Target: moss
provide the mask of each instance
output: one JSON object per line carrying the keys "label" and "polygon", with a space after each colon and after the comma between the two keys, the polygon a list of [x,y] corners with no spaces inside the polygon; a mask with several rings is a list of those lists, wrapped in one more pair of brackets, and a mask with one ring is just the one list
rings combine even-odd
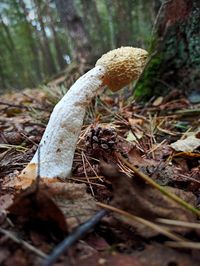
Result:
{"label": "moss", "polygon": [[192,10],[190,12],[184,19],[178,21],[166,28],[165,35],[163,36],[156,36],[152,42],[151,49],[153,51],[158,51],[157,54],[152,57],[143,74],[136,86],[135,96],[147,100],[153,96],[164,95],[168,92],[170,88],[177,88],[189,95],[194,90],[198,90],[200,85],[200,78],[199,74],[200,62],[200,40],[199,36],[200,32],[200,25],[199,21],[200,17],[200,2],[194,1]]}
{"label": "moss", "polygon": [[162,61],[163,56],[160,54],[156,54],[150,61],[147,66],[143,74],[140,79],[136,85],[134,96],[137,98],[145,100],[151,97],[153,93],[153,84],[157,82],[157,78],[158,70]]}

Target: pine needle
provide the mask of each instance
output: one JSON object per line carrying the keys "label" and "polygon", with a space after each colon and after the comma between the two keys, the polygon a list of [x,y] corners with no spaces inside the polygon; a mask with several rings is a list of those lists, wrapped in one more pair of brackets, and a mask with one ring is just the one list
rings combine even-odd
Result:
{"label": "pine needle", "polygon": [[168,241],[164,243],[166,244],[164,245],[167,245],[169,247],[178,248],[193,249],[198,249],[199,251],[200,247],[200,243],[192,242],[176,242]]}
{"label": "pine needle", "polygon": [[169,225],[181,227],[195,229],[200,229],[200,223],[185,222],[185,221],[174,220],[168,219],[160,218],[156,220],[157,222],[167,225]]}
{"label": "pine needle", "polygon": [[138,222],[164,235],[173,240],[182,242],[187,240],[177,235],[162,227],[149,221],[137,216],[131,214],[125,211],[109,205],[101,203],[96,203],[97,205],[101,207],[119,214],[128,219],[133,221]]}

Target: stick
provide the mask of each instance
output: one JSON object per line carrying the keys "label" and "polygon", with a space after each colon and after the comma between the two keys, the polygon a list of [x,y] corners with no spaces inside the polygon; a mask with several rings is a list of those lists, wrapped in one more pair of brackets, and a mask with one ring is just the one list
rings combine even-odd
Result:
{"label": "stick", "polygon": [[2,228],[0,228],[0,232],[10,239],[14,241],[16,243],[20,244],[25,248],[30,251],[34,253],[38,256],[44,259],[48,258],[47,257],[47,255],[30,244],[23,240],[18,238],[12,233]]}
{"label": "stick", "polygon": [[101,210],[94,215],[94,216],[79,227],[72,233],[60,243],[57,245],[53,251],[44,262],[43,266],[50,266],[54,264],[60,256],[61,255],[66,251],[76,242],[80,239],[91,229],[105,216],[107,215],[107,211],[105,210]]}

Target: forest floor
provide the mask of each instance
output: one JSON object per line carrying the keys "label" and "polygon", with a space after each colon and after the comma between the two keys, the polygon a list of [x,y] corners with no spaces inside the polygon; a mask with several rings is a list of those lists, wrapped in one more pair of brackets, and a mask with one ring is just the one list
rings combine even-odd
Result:
{"label": "forest floor", "polygon": [[[200,200],[200,104],[193,105],[179,92],[175,90],[165,97],[154,98],[144,105],[136,102],[125,89],[120,95],[106,93],[96,97],[87,112],[84,125],[78,142],[74,160],[72,177],[67,180],[43,181],[39,180],[40,184],[29,180],[21,180],[18,176],[20,172],[31,159],[36,150],[46,126],[50,114],[56,102],[61,97],[61,93],[51,84],[50,88],[45,87],[33,90],[28,89],[21,92],[6,94],[0,98],[0,187],[0,265],[54,265],[49,255],[63,239],[71,233],[74,238],[74,232],[89,219],[89,228],[82,237],[59,256],[55,265],[96,265],[123,266],[136,265],[173,266],[200,265],[200,225],[199,220],[200,212],[198,208]],[[106,209],[97,225],[93,227],[91,220],[102,209]],[[43,264],[50,258],[49,264]]]}

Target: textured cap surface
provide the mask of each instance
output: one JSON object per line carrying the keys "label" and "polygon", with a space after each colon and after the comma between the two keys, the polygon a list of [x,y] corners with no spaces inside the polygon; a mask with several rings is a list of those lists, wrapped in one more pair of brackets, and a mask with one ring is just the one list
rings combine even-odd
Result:
{"label": "textured cap surface", "polygon": [[123,47],[110,51],[102,56],[96,63],[96,66],[101,65],[105,67],[106,69],[106,74],[104,78],[104,84],[108,86],[112,91],[116,91],[127,85],[134,80],[136,80],[140,75],[145,65],[148,54],[147,51],[144,50],[140,48],[126,47]]}

